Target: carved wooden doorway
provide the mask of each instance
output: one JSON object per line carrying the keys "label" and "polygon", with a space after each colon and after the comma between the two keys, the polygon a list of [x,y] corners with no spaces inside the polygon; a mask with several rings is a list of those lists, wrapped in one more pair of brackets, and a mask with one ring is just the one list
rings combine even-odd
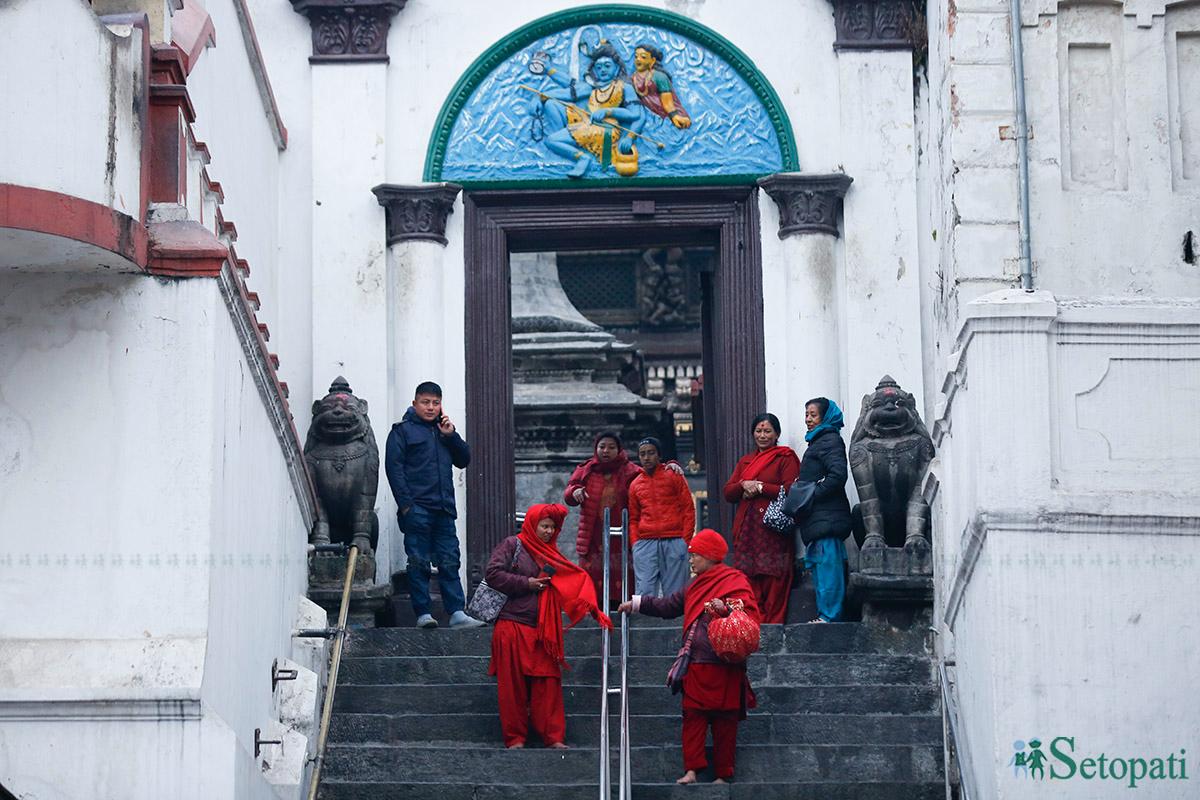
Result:
{"label": "carved wooden doorway", "polygon": [[514,531],[515,489],[509,253],[608,246],[615,241],[632,246],[652,246],[668,238],[672,243],[714,247],[717,255],[705,309],[704,408],[709,503],[720,531],[730,534],[733,506],[721,501],[721,488],[737,460],[750,446],[748,431],[751,418],[765,408],[763,297],[757,188],[749,186],[644,189],[467,191],[464,198],[465,217],[467,409],[473,458],[468,471],[468,562],[472,583],[479,577],[492,548]]}

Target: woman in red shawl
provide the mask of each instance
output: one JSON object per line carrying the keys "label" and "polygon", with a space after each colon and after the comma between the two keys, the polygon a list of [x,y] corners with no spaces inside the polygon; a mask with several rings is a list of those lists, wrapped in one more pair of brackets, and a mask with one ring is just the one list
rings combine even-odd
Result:
{"label": "woman in red shawl", "polygon": [[742,457],[724,488],[725,500],[738,504],[734,520],[733,539],[733,565],[747,575],[757,597],[763,623],[784,623],[793,578],[794,538],[768,528],[763,522],[763,513],[769,503],[778,496],[781,487],[790,486],[799,476],[800,460],[791,448],[777,445],[782,428],[775,414],[765,413],[755,417],[751,429],[757,451]]}
{"label": "woman in red shawl", "polygon": [[[603,510],[610,509],[610,521],[613,526],[621,525],[621,513],[627,508],[629,485],[643,470],[629,460],[616,433],[607,431],[596,436],[593,457],[576,468],[570,477],[564,493],[564,500],[569,506],[581,506],[576,548],[580,563],[592,578],[597,598],[602,594],[603,553]],[[620,549],[614,544],[610,551],[610,600],[620,600],[622,586]],[[628,580],[633,581],[631,558]]]}
{"label": "woman in red shawl", "polygon": [[728,549],[722,536],[710,528],[694,534],[688,549],[694,578],[683,589],[667,597],[635,596],[618,609],[623,613],[640,613],[663,618],[683,617],[683,636],[686,647],[690,637],[690,662],[682,681],[683,701],[682,745],[685,773],[676,783],[696,783],[696,772],[706,768],[705,741],[709,726],[712,730],[715,783],[724,783],[734,775],[737,728],[739,721],[746,718],[746,709],[756,707],[756,700],[747,676],[745,663],[736,664],[723,661],[714,651],[709,639],[708,624],[713,617],[729,615],[728,600],[742,600],[746,615],[759,622],[759,613],[754,593],[745,575],[738,570],[722,563]]}
{"label": "woman in red shawl", "polygon": [[565,748],[565,721],[561,678],[564,659],[562,614],[566,614],[573,625],[589,613],[604,627],[611,628],[611,621],[598,609],[592,583],[584,571],[561,555],[555,544],[568,511],[562,505],[538,504],[528,508],[520,534],[504,539],[493,551],[486,570],[487,584],[508,596],[494,627],[489,674],[497,676],[500,720],[505,746],[511,748],[524,748],[530,721],[548,748]]}

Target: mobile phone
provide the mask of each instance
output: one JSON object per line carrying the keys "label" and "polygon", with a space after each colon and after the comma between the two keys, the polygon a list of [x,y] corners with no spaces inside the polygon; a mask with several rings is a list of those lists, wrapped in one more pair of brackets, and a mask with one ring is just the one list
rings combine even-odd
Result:
{"label": "mobile phone", "polygon": [[548,563],[543,566],[541,571],[546,575],[552,577],[556,574],[556,567],[552,564]]}

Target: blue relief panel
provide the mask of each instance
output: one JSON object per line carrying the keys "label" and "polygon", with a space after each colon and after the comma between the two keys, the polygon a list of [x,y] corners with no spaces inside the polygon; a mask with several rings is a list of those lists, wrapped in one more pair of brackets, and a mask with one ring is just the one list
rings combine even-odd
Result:
{"label": "blue relief panel", "polygon": [[762,98],[727,61],[685,35],[648,24],[607,22],[571,27],[540,38],[506,58],[476,85],[454,122],[446,146],[439,179],[458,182],[654,179],[756,176],[782,171],[785,167],[779,137]]}

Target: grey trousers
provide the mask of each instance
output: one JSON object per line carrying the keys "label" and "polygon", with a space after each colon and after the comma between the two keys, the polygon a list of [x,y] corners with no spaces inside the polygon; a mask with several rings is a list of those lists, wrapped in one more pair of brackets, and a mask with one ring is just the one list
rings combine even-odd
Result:
{"label": "grey trousers", "polygon": [[634,543],[632,554],[635,577],[635,595],[667,596],[683,588],[690,577],[690,567],[687,550],[687,544],[681,537],[656,539],[641,539]]}

